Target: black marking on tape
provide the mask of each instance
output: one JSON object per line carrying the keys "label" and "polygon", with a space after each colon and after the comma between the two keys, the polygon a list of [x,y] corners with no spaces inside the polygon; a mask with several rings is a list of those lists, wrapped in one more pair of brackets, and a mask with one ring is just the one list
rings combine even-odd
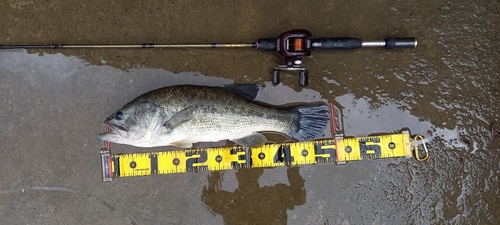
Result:
{"label": "black marking on tape", "polygon": [[200,150],[196,151],[190,151],[186,152],[186,157],[191,157],[198,154],[200,156],[195,158],[190,158],[186,160],[186,169],[189,171],[194,171],[192,170],[201,171],[199,170],[203,171],[208,169],[208,167],[206,166],[195,166],[194,164],[206,162],[208,158],[207,154],[208,155],[206,150]]}
{"label": "black marking on tape", "polygon": [[150,43],[145,43],[147,44],[142,44],[142,48],[154,48],[154,44]]}
{"label": "black marking on tape", "polygon": [[131,167],[129,168],[135,169],[137,165],[138,164],[134,161],[131,161],[129,165]]}
{"label": "black marking on tape", "polygon": [[347,153],[351,153],[352,151],[352,147],[350,146],[346,146],[345,151]]}
{"label": "black marking on tape", "polygon": [[[336,157],[336,149],[332,147],[325,147],[328,146],[333,146],[334,143],[332,141],[331,143],[327,142],[321,142],[319,143],[315,143],[314,146],[314,151],[316,156],[315,159],[317,163],[328,162],[335,161]],[[326,156],[322,156],[326,154],[328,155]]]}
{"label": "black marking on tape", "polygon": [[119,158],[120,158],[119,156],[115,156],[114,158],[113,156],[114,169],[113,173],[113,177],[120,177],[120,162]]}
{"label": "black marking on tape", "polygon": [[[370,137],[372,138],[360,139],[359,143],[360,151],[360,155],[364,158],[369,158],[373,159],[382,157],[381,156],[381,147],[377,144],[375,143],[380,143],[380,138],[376,137]],[[375,144],[370,144],[373,143]]]}
{"label": "black marking on tape", "polygon": [[174,158],[172,162],[175,166],[178,166],[180,164],[180,160],[178,158]]}
{"label": "black marking on tape", "polygon": [[238,155],[238,160],[246,160],[246,151],[245,154],[241,155]]}
{"label": "black marking on tape", "polygon": [[265,153],[261,152],[258,154],[259,159],[264,160],[266,156]]}
{"label": "black marking on tape", "polygon": [[216,43],[211,43],[211,47],[214,48],[216,48]]}
{"label": "black marking on tape", "polygon": [[151,171],[151,174],[158,174],[158,155],[156,154],[150,154]]}
{"label": "black marking on tape", "polygon": [[274,162],[277,163],[290,163],[294,161],[294,157],[292,155],[291,157],[290,146],[288,145],[281,145],[276,153],[274,157]]}
{"label": "black marking on tape", "polygon": [[246,166],[246,168],[251,168],[253,165],[253,160],[251,156],[252,156],[252,150],[249,148],[245,148]]}
{"label": "black marking on tape", "polygon": [[230,150],[230,154],[232,155],[236,155],[240,152],[244,152],[246,154],[240,155],[238,155],[237,160],[246,160],[246,162],[245,164],[241,163],[239,163],[236,161],[232,161],[231,163],[231,167],[234,169],[238,169],[243,167],[243,168],[247,167],[248,163],[247,156],[248,152],[247,151],[243,151],[244,148],[240,147],[235,147]]}

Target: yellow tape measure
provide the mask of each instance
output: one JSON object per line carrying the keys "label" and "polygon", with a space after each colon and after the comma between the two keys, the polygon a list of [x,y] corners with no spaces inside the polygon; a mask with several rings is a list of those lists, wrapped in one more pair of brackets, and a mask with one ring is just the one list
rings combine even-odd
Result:
{"label": "yellow tape measure", "polygon": [[115,178],[146,176],[157,174],[170,174],[203,171],[215,171],[245,168],[254,168],[288,166],[294,166],[310,164],[331,163],[344,164],[350,161],[357,161],[367,159],[376,159],[402,157],[411,157],[414,148],[411,143],[411,138],[408,130],[398,134],[393,134],[355,138],[346,138],[275,144],[267,144],[260,148],[230,147],[224,147],[142,153],[120,154],[112,155],[109,145],[101,150],[101,154],[103,173],[103,181],[111,181]]}

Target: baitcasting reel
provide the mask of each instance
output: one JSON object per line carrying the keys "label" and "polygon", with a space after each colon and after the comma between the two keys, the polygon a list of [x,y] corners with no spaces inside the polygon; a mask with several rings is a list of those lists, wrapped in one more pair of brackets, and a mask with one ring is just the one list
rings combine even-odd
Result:
{"label": "baitcasting reel", "polygon": [[275,85],[280,83],[280,70],[293,71],[299,71],[299,85],[304,87],[308,85],[308,72],[305,68],[301,67],[303,57],[311,55],[311,49],[324,50],[348,50],[357,49],[363,47],[385,47],[386,49],[403,48],[415,48],[417,45],[417,39],[412,37],[400,38],[389,37],[382,41],[365,41],[365,42],[358,38],[343,37],[333,38],[328,38],[310,39],[311,35],[309,31],[301,29],[297,29],[295,30],[291,30],[281,34],[278,38],[272,38],[260,39],[256,42],[255,47],[257,50],[270,51],[278,51],[281,56],[285,60],[286,64],[281,64],[274,68],[273,73],[272,81]]}

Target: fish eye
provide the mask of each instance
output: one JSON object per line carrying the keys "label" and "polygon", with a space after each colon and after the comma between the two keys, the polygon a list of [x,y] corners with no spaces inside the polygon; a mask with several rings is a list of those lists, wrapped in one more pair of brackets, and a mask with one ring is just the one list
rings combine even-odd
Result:
{"label": "fish eye", "polygon": [[117,111],[119,112],[116,112],[115,118],[118,120],[122,120],[123,118],[123,113],[121,111]]}

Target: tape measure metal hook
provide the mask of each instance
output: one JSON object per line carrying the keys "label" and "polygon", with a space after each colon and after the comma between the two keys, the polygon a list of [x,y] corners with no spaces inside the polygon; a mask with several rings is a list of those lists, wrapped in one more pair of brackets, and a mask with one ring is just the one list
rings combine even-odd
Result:
{"label": "tape measure metal hook", "polygon": [[414,139],[422,143],[425,153],[424,157],[421,158],[419,152],[419,145],[418,143],[414,145],[414,149],[415,157],[418,161],[425,161],[429,158],[429,154],[424,138],[420,135],[416,135]]}

